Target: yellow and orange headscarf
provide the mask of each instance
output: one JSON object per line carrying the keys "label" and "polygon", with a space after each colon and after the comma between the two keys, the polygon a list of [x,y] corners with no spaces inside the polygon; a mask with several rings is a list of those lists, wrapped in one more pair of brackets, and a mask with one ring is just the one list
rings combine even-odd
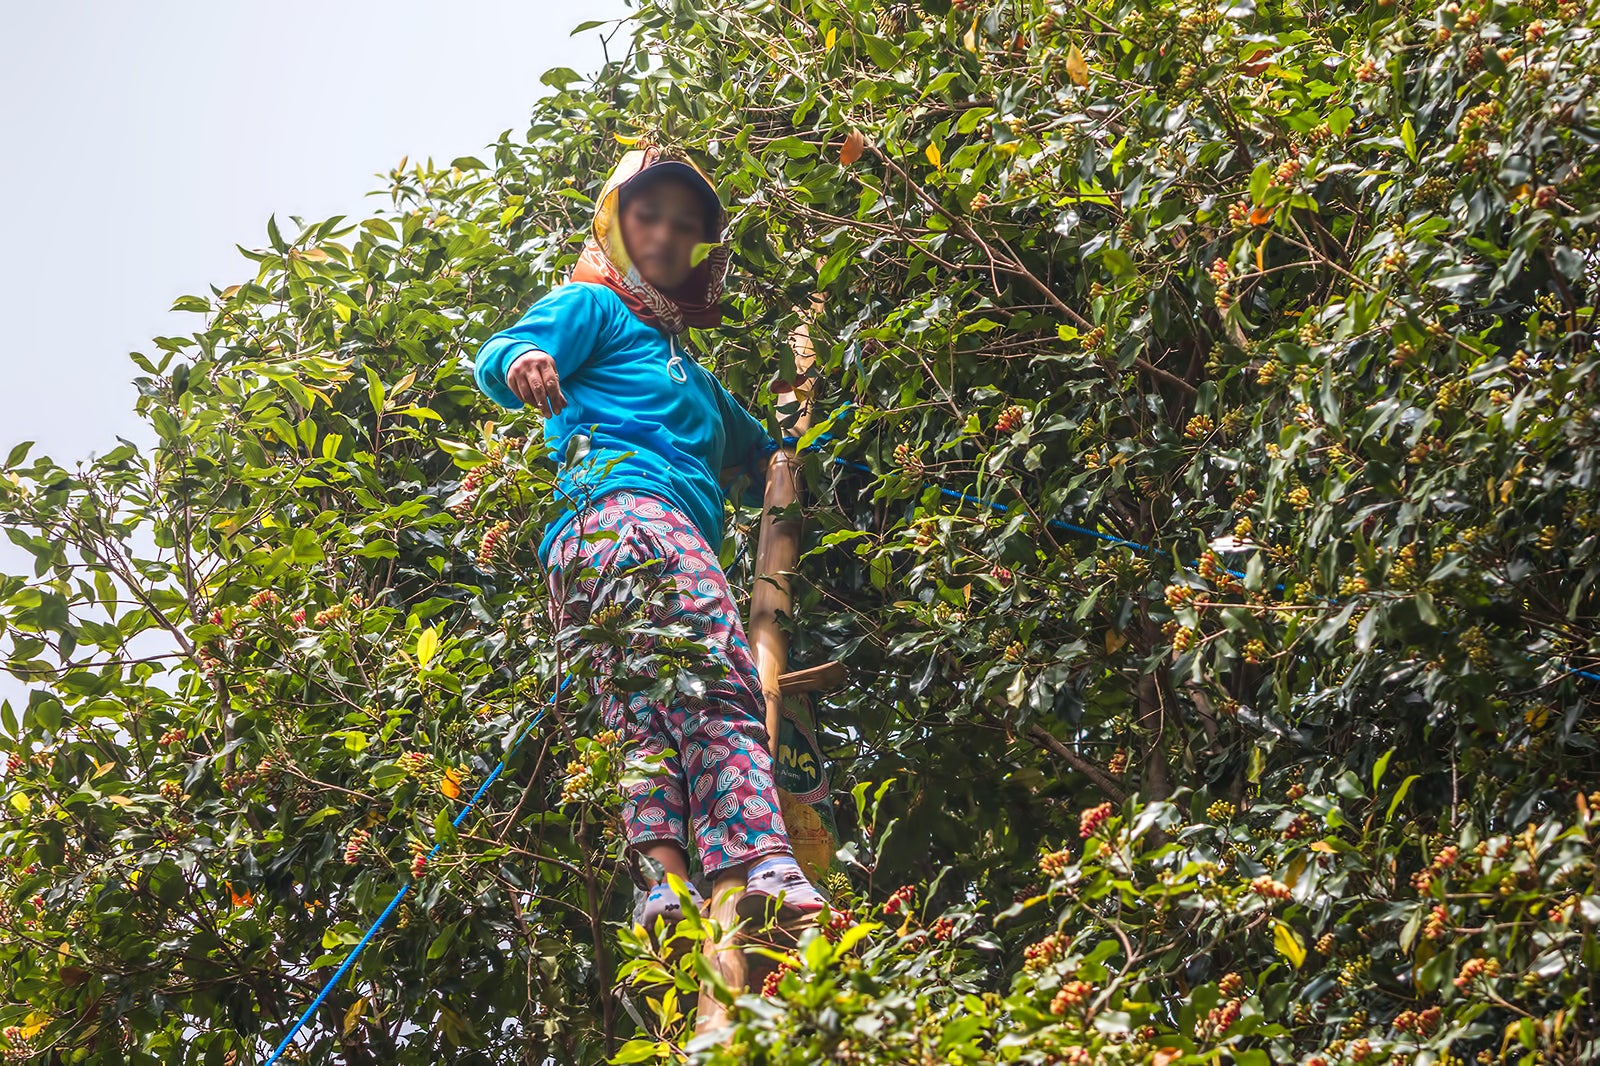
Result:
{"label": "yellow and orange headscarf", "polygon": [[[690,326],[707,329],[722,322],[721,293],[729,259],[729,248],[721,242],[727,215],[710,180],[690,159],[652,144],[628,151],[612,171],[598,197],[592,231],[568,280],[604,284],[617,292],[635,315],[645,322],[677,335]],[[696,177],[704,184],[708,203],[716,202],[716,215],[710,228],[715,247],[694,267],[685,283],[671,290],[659,290],[640,275],[625,247],[620,222],[621,188],[648,168],[666,163],[678,164],[671,168],[691,180]]]}

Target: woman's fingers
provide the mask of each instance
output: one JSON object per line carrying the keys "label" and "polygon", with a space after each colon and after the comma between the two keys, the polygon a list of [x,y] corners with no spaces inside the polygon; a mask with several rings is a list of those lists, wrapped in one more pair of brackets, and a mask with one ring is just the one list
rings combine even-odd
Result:
{"label": "woman's fingers", "polygon": [[558,376],[554,366],[553,360],[548,360],[542,368],[543,402],[551,414],[559,413],[567,404],[559,385]]}
{"label": "woman's fingers", "polygon": [[524,403],[543,410],[544,385],[538,377],[528,373],[519,375],[513,389]]}
{"label": "woman's fingers", "polygon": [[524,368],[515,362],[506,375],[507,385],[516,397],[525,404],[532,403],[531,394]]}
{"label": "woman's fingers", "polygon": [[513,361],[506,374],[507,385],[520,401],[526,404],[534,402],[529,376],[529,370],[534,357],[530,354],[525,354],[518,357]]}
{"label": "woman's fingers", "polygon": [[518,357],[507,373],[507,383],[513,393],[526,404],[534,406],[544,414],[555,414],[565,407],[566,401],[560,389],[558,376],[553,359],[546,353],[535,350]]}

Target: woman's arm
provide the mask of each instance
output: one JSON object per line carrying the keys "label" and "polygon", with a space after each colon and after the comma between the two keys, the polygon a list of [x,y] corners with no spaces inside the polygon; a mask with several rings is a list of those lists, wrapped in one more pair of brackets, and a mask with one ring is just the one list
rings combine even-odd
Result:
{"label": "woman's arm", "polygon": [[724,460],[719,479],[725,492],[741,474],[749,476],[750,482],[740,500],[745,506],[760,506],[764,498],[767,467],[778,446],[765,427],[713,377],[719,407],[724,421],[725,437]]}
{"label": "woman's arm", "polygon": [[501,406],[517,410],[530,400],[540,405],[546,414],[558,412],[566,401],[558,383],[569,380],[594,353],[606,324],[606,311],[590,284],[568,283],[556,287],[531,305],[518,322],[494,334],[479,347],[474,362],[475,379],[482,391]]}

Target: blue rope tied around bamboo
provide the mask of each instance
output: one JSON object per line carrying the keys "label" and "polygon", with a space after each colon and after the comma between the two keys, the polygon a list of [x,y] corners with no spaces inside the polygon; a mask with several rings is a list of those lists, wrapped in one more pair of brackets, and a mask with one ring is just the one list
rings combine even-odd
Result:
{"label": "blue rope tied around bamboo", "polygon": [[[308,1022],[354,964],[372,938],[397,908],[413,884],[408,881],[397,893],[319,992],[265,1062],[264,1066],[271,1066],[279,1060],[293,1039]],[[566,687],[572,675],[568,674],[561,682],[545,707],[540,708],[517,737],[498,764],[454,818],[451,825],[458,827],[492,783],[496,780],[523,739],[539,722],[548,708]],[[439,840],[428,853],[427,858],[431,860],[443,844]]]}

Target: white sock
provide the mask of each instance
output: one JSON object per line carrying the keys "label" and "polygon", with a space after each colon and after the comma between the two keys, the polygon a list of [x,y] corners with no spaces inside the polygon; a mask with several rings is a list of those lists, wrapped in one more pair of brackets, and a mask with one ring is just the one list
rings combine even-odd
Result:
{"label": "white sock", "polygon": [[[645,914],[650,911],[662,913],[674,919],[682,916],[682,903],[664,878],[663,879],[652,884],[649,890],[638,898],[633,912],[635,921],[645,923]],[[685,883],[692,902],[697,909],[703,904],[703,897],[691,881]]]}
{"label": "white sock", "polygon": [[[676,895],[669,886],[668,881],[664,878],[654,883],[649,890],[649,895],[666,895],[676,899]],[[692,882],[685,880],[685,886],[690,896],[697,904],[703,902],[700,892]]]}
{"label": "white sock", "polygon": [[752,864],[747,873],[747,890],[757,891],[772,896],[784,895],[786,904],[804,909],[818,909],[825,901],[805,876],[793,855],[787,853],[765,857]]}

